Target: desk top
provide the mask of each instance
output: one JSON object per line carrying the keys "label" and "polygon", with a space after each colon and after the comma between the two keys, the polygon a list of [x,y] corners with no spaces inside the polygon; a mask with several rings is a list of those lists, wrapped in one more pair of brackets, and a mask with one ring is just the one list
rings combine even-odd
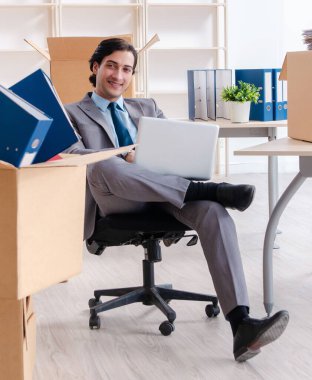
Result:
{"label": "desk top", "polygon": [[265,143],[254,146],[236,151],[234,151],[234,155],[238,155],[271,156],[312,156],[312,143],[304,141],[292,139],[293,138],[282,138]]}
{"label": "desk top", "polygon": [[265,128],[274,127],[287,127],[287,120],[273,121],[269,121],[265,122],[261,121],[250,121],[246,123],[233,123],[229,120],[221,118],[216,119],[218,120],[206,120],[208,121],[196,119],[196,121],[201,122],[199,123],[215,124],[219,125],[220,128],[241,128],[243,129],[247,127],[248,128],[260,128],[267,127]]}

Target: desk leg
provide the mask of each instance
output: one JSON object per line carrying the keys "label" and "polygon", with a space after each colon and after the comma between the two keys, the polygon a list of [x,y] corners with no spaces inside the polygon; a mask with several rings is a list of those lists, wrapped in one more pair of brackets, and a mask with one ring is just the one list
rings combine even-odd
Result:
{"label": "desk leg", "polygon": [[263,279],[264,301],[264,306],[266,311],[269,316],[271,312],[273,307],[273,267],[272,254],[277,226],[280,218],[285,208],[292,197],[300,187],[306,178],[300,171],[286,189],[276,204],[270,216],[268,224],[266,229],[263,252]]}
{"label": "desk leg", "polygon": [[276,204],[278,199],[278,157],[276,156],[269,156],[268,159],[268,185],[269,207],[269,214],[271,217],[271,215]]}
{"label": "desk leg", "polygon": [[[279,193],[278,188],[278,157],[276,156],[268,156],[268,189],[269,211],[269,215],[270,217],[272,213],[275,206],[277,202]],[[276,127],[270,127],[268,130],[268,141],[271,141],[276,140],[277,131]]]}

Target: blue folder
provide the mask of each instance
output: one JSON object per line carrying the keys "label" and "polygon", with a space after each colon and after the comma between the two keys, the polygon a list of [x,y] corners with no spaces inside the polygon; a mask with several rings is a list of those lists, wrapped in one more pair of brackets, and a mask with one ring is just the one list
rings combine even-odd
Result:
{"label": "blue folder", "polygon": [[24,100],[11,91],[0,85],[0,160],[10,163],[17,167],[25,166],[32,164],[48,132],[53,120],[46,115],[41,111]]}
{"label": "blue folder", "polygon": [[69,147],[79,140],[74,129],[59,98],[55,89],[48,76],[40,69],[39,69],[12,86],[10,89],[23,98],[44,112],[54,120],[44,142],[33,163],[44,162]]}
{"label": "blue folder", "polygon": [[235,72],[235,80],[237,85],[239,81],[243,81],[249,83],[253,83],[255,86],[260,87],[260,96],[259,100],[257,104],[251,103],[250,116],[250,120],[269,121],[273,121],[272,91],[272,69],[236,69]]}
{"label": "blue folder", "polygon": [[288,108],[287,91],[287,81],[285,80],[282,81],[283,89],[283,118],[285,121],[288,117]]}
{"label": "blue folder", "polygon": [[284,120],[285,118],[284,104],[283,97],[283,81],[279,81],[279,77],[281,70],[280,68],[276,69],[272,69],[272,80],[273,112],[273,120]]}

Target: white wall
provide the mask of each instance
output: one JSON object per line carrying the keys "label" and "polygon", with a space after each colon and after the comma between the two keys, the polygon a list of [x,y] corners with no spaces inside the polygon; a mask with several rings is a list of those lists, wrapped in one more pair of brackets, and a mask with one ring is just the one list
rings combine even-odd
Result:
{"label": "white wall", "polygon": [[[233,69],[244,68],[264,68],[281,67],[286,51],[305,50],[301,34],[303,29],[312,29],[312,0],[299,0],[295,1],[289,0],[228,0],[228,41],[229,53],[228,57],[229,67]],[[230,173],[254,171],[263,172],[267,171],[267,160],[261,157],[255,158],[234,156],[230,154]],[[229,139],[229,152],[243,147],[265,142],[267,139]],[[292,158],[279,158],[279,164],[280,170],[289,172],[297,170],[299,160]],[[278,133],[279,137],[286,136],[286,130],[281,129]]]}

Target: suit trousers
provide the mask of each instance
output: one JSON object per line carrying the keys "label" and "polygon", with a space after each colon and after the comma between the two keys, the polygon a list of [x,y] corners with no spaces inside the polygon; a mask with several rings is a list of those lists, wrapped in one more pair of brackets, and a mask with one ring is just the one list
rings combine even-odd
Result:
{"label": "suit trousers", "polygon": [[249,303],[247,290],[234,222],[225,208],[218,203],[206,200],[184,202],[185,193],[191,181],[174,175],[163,175],[152,172],[132,163],[128,163],[120,157],[115,157],[88,166],[87,177],[91,192],[98,206],[102,216],[111,214],[142,211],[156,202],[156,206],[162,208],[184,224],[196,231],[199,237],[200,241],[223,313],[226,315],[237,306],[242,305],[249,307]]}

